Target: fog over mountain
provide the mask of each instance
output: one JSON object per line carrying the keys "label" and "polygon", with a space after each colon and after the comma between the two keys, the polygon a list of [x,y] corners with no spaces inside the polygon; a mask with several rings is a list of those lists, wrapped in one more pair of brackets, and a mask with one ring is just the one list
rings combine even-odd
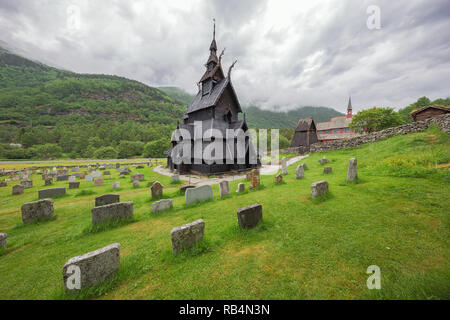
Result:
{"label": "fog over mountain", "polygon": [[[115,74],[140,81],[152,86],[176,86],[194,94],[197,89],[196,83],[203,73],[212,36],[212,18],[216,19],[216,37],[219,51],[226,47],[223,63],[226,71],[234,59],[238,60],[232,74],[233,83],[242,103],[257,105],[270,110],[287,110],[300,106],[330,106],[344,113],[351,93],[355,111],[374,106],[404,107],[425,95],[432,99],[449,96],[450,64],[450,5],[447,0],[419,1],[356,1],[350,0],[342,1],[217,1],[203,0],[181,1],[93,1],[71,0],[52,1],[0,0],[0,40],[29,57],[51,65],[81,73]],[[367,8],[375,4],[380,11],[380,29],[369,29],[366,22],[374,13]]]}

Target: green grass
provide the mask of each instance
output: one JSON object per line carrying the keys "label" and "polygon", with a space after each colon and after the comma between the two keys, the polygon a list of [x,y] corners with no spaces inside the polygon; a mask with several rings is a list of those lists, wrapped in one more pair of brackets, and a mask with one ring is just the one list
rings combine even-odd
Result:
{"label": "green grass", "polygon": [[[11,183],[5,188],[0,188],[0,232],[8,232],[8,248],[0,253],[0,299],[450,299],[450,275],[449,216],[450,198],[448,156],[450,152],[449,136],[433,128],[425,132],[401,136],[351,149],[313,154],[303,161],[309,166],[304,179],[295,179],[296,164],[289,167],[283,184],[276,185],[274,176],[261,176],[261,188],[248,191],[249,181],[230,182],[231,195],[223,199],[219,197],[218,185],[213,186],[214,197],[212,201],[186,206],[178,185],[171,185],[169,177],[160,176],[148,168],[133,171],[145,173],[146,181],[160,181],[164,186],[164,198],[174,199],[174,209],[156,214],[152,213],[150,187],[134,189],[129,177],[121,181],[121,201],[133,201],[135,213],[133,222],[92,231],[91,214],[95,196],[112,192],[111,183],[119,178],[113,169],[113,178],[100,187],[94,187],[92,182],[81,182],[81,190],[67,190],[68,196],[55,200],[55,220],[22,227],[19,207],[26,202],[37,200],[37,192],[44,184],[40,176],[33,175],[34,187],[18,197],[11,197]],[[109,281],[76,295],[64,293],[61,268],[69,258],[101,248],[115,242],[121,244],[121,263],[118,275]],[[172,256],[170,229],[202,218],[205,222],[205,240],[199,246],[178,256]],[[236,209],[259,202],[263,207],[263,221],[253,230],[241,230],[237,224]],[[381,269],[381,290],[368,290],[366,268],[377,264]],[[310,184],[321,180],[329,181],[330,195],[318,199],[311,199]],[[346,183],[348,159],[358,158],[358,183]],[[334,173],[323,176],[323,168],[318,162],[325,155]],[[246,182],[246,193],[234,194],[239,182]],[[57,182],[53,187],[67,186],[67,182]]]}

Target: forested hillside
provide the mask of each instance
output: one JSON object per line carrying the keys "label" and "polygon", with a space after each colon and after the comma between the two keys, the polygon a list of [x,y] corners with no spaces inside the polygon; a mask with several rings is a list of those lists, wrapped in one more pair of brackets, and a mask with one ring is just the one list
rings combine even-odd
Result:
{"label": "forested hillside", "polygon": [[[166,141],[160,149],[165,148],[177,121],[185,111],[185,107],[161,91],[138,82],[117,76],[80,74],[54,68],[24,58],[2,49],[0,53],[0,140],[0,158],[48,158],[59,157],[65,154],[71,157],[118,156],[127,157],[142,154],[144,147],[139,147],[137,151],[121,152],[119,146],[121,142],[134,141],[141,145],[154,141],[159,141],[154,145],[161,145],[161,141]],[[10,148],[9,143],[19,143],[30,149]],[[110,146],[106,153],[97,150]],[[155,156],[163,154],[149,152]]]}

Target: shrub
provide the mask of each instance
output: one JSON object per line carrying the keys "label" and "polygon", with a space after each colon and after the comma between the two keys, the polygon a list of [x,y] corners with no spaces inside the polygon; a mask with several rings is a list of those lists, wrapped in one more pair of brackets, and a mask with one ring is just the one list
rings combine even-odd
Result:
{"label": "shrub", "polygon": [[166,156],[166,152],[168,151],[170,147],[170,143],[169,139],[161,139],[159,140],[153,141],[146,144],[144,148],[144,154],[143,152],[144,157],[149,158],[162,158]]}
{"label": "shrub", "polygon": [[106,147],[102,147],[98,149],[94,152],[94,158],[99,159],[117,159],[118,155],[118,153],[116,149],[110,146]]}

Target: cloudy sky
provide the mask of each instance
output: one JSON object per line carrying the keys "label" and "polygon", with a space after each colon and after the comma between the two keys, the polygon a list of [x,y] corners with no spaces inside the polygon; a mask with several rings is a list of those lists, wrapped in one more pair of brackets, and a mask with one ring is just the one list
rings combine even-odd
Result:
{"label": "cloudy sky", "polygon": [[226,47],[223,63],[226,71],[234,59],[238,60],[232,74],[233,83],[242,103],[255,103],[265,108],[285,110],[302,105],[330,106],[344,112],[351,93],[355,111],[374,106],[404,107],[425,95],[432,99],[450,96],[450,0],[377,0],[361,1],[355,0],[315,1],[229,0],[225,1],[197,0],[159,1],[131,0],[0,0],[0,45],[7,46],[35,59],[76,72],[114,74],[138,80],[153,86],[178,86],[193,94],[197,91],[196,83],[203,73],[212,36],[212,19],[216,18],[218,51]]}

